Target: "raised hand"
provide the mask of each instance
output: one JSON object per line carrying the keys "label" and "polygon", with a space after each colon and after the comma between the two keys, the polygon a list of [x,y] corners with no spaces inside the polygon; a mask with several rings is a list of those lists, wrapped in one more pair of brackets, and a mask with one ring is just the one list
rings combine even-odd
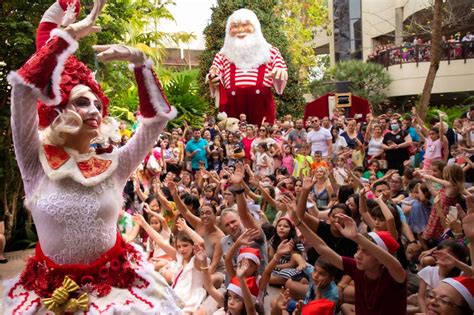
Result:
{"label": "raised hand", "polygon": [[236,241],[236,243],[238,243],[241,245],[246,246],[250,246],[254,241],[254,240],[260,236],[260,231],[255,229],[247,229]]}
{"label": "raised hand", "polygon": [[316,181],[316,177],[310,178],[312,177],[304,177],[303,181],[302,182],[302,189],[307,190],[311,190],[314,185]]}
{"label": "raised hand", "polygon": [[456,258],[446,251],[435,250],[433,253],[433,257],[436,259],[437,263],[440,263],[446,266],[454,266],[457,260]]}
{"label": "raised hand", "polygon": [[65,28],[65,31],[69,33],[71,36],[77,40],[86,36],[93,33],[99,32],[101,29],[100,27],[95,25],[97,19],[104,7],[107,0],[95,0],[93,8],[89,14],[82,20],[72,24]]}
{"label": "raised hand", "polygon": [[293,250],[294,246],[294,241],[292,240],[284,239],[279,245],[276,251],[276,255],[277,254],[280,256],[282,256],[289,253]]}
{"label": "raised hand", "polygon": [[352,240],[356,238],[357,236],[357,227],[355,221],[350,217],[344,214],[340,213],[339,213],[335,215],[337,219],[340,219],[334,223],[336,227],[343,236],[347,238]]}
{"label": "raised hand", "polygon": [[102,62],[109,61],[127,61],[136,65],[137,66],[142,65],[145,61],[145,56],[143,52],[139,49],[119,44],[113,44],[109,45],[97,45],[91,46],[97,54],[97,59]]}
{"label": "raised hand", "polygon": [[186,222],[183,218],[178,218],[176,222],[176,226],[177,230],[181,232],[181,231],[185,231],[188,227],[189,228]]}
{"label": "raised hand", "polygon": [[177,194],[178,189],[177,188],[177,184],[173,181],[169,181],[168,183],[167,181],[167,186],[169,190],[171,195],[173,196]]}
{"label": "raised hand", "polygon": [[207,254],[203,247],[199,245],[194,245],[193,250],[194,248],[194,254],[196,258],[196,259],[200,264],[201,266],[207,264]]}
{"label": "raised hand", "polygon": [[242,259],[237,267],[236,272],[236,276],[239,278],[243,278],[245,274],[245,273],[249,267],[249,262],[247,259]]}
{"label": "raised hand", "polygon": [[244,176],[244,173],[242,164],[238,164],[235,166],[235,170],[230,179],[233,185],[242,185],[243,180]]}
{"label": "raised hand", "polygon": [[286,288],[282,287],[282,291],[280,293],[279,305],[278,305],[281,310],[287,310],[287,305],[291,297],[289,289],[284,289]]}

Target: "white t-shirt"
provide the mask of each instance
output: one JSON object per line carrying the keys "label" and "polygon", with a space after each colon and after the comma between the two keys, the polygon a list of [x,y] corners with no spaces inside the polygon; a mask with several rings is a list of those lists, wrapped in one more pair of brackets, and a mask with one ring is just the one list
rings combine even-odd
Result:
{"label": "white t-shirt", "polygon": [[333,153],[336,154],[340,153],[342,150],[348,146],[347,143],[347,142],[344,137],[339,136],[333,144]]}
{"label": "white t-shirt", "polygon": [[419,271],[418,274],[419,278],[424,281],[427,285],[427,290],[430,290],[436,287],[440,282],[442,280],[439,275],[439,267],[437,266],[428,266]]}
{"label": "white t-shirt", "polygon": [[314,130],[310,131],[307,136],[307,140],[311,145],[311,153],[313,156],[316,151],[321,151],[323,157],[327,157],[328,155],[328,143],[327,145],[328,140],[332,140],[332,138],[331,133],[327,130],[321,127],[318,131]]}

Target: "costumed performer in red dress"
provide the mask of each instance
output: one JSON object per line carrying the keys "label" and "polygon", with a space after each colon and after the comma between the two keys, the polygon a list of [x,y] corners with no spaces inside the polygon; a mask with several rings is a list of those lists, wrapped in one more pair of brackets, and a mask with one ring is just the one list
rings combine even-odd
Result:
{"label": "costumed performer in red dress", "polygon": [[37,52],[17,71],[9,74],[8,79],[13,88],[11,92],[13,137],[16,155],[24,184],[27,208],[31,211],[37,229],[39,240],[34,257],[30,258],[24,271],[20,276],[6,283],[3,307],[6,314],[181,314],[182,303],[165,281],[133,246],[124,242],[117,231],[117,222],[123,201],[122,192],[126,181],[147,154],[169,120],[177,113],[168,103],[158,79],[141,51],[121,45],[95,46],[99,60],[123,60],[131,63],[137,81],[142,122],[141,127],[125,146],[99,153],[91,147],[92,141],[99,136],[103,118],[107,116],[109,102],[87,66],[73,56],[80,38],[99,30],[94,24],[106,1],[96,0],[92,12],[84,19],[61,30],[60,26],[72,21],[79,12],[79,0],[58,0],[43,16],[37,34]]}

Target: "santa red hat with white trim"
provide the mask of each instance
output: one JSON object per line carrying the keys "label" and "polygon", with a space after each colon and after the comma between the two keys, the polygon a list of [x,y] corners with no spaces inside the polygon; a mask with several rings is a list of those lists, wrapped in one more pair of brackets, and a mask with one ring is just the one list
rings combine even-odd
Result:
{"label": "santa red hat with white trim", "polygon": [[369,232],[368,234],[374,241],[377,245],[383,249],[391,254],[393,254],[398,250],[400,246],[398,243],[389,232],[385,231],[380,231],[378,232]]}
{"label": "santa red hat with white trim", "polygon": [[[254,298],[257,298],[259,294],[259,289],[256,277],[249,277],[245,279],[245,280],[250,292]],[[239,280],[237,277],[233,277],[230,282],[227,288],[227,289],[240,296],[241,297],[243,297],[242,289],[241,289]]]}
{"label": "santa red hat with white trim", "polygon": [[327,299],[323,298],[324,299],[320,299],[314,300],[303,306],[302,310],[301,311],[301,315],[311,315],[315,314],[322,315],[333,315],[335,310],[336,304],[336,303]]}
{"label": "santa red hat with white trim", "polygon": [[245,258],[250,260],[254,262],[255,264],[260,265],[260,252],[258,249],[249,247],[243,247],[245,248],[241,248],[239,254],[237,258],[237,263],[240,263],[241,260]]}
{"label": "santa red hat with white trim", "polygon": [[465,300],[469,306],[472,312],[473,310],[474,312],[474,278],[464,277],[460,277],[450,278],[446,278],[441,281],[450,285],[458,291]]}

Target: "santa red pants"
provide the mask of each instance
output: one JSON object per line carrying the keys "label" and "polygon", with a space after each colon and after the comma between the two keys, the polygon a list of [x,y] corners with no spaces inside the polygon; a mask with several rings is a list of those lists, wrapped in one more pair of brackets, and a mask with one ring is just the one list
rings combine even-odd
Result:
{"label": "santa red pants", "polygon": [[226,112],[228,116],[238,118],[241,113],[245,113],[248,123],[257,125],[261,125],[264,116],[266,117],[266,121],[272,124],[274,123],[276,114],[275,104],[272,93],[271,88],[263,86],[263,82],[265,73],[265,65],[260,66],[259,69],[257,81],[255,86],[245,87],[235,87],[235,65],[231,63],[230,84],[230,88],[225,90],[221,89],[221,93],[224,92],[225,96],[221,98],[219,109],[220,112]]}

